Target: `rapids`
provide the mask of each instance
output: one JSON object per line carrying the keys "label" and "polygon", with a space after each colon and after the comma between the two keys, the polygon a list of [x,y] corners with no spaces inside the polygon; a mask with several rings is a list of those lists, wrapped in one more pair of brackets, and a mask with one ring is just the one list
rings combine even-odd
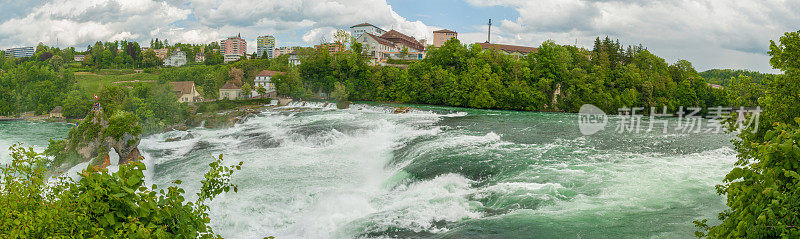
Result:
{"label": "rapids", "polygon": [[[577,114],[499,111],[427,106],[417,106],[406,114],[394,114],[393,108],[372,104],[357,104],[344,111],[319,103],[296,103],[281,109],[268,110],[228,129],[197,128],[154,135],[142,139],[140,147],[148,165],[148,182],[163,185],[180,178],[190,200],[213,157],[222,154],[229,165],[244,161],[243,169],[234,176],[233,183],[239,185],[239,192],[221,195],[210,205],[214,231],[228,238],[260,238],[271,235],[280,238],[381,238],[392,237],[415,238],[642,238],[686,238],[694,235],[693,219],[716,218],[716,213],[724,209],[724,198],[715,194],[714,187],[733,166],[736,158],[728,134],[688,134],[634,133],[619,134],[608,128],[593,136],[583,136],[577,128]],[[0,124],[2,146],[20,137],[36,144],[47,143],[40,137],[59,137],[54,134],[29,135],[25,129],[5,130],[16,122]],[[69,127],[50,123],[51,130],[66,133]],[[47,127],[29,127],[28,131],[39,130]],[[180,136],[180,141],[164,141]]]}

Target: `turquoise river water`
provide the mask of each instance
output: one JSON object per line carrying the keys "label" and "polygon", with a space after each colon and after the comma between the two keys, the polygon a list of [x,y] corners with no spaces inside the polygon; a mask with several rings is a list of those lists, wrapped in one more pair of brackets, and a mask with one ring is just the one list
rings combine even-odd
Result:
{"label": "turquoise river water", "polygon": [[[179,178],[191,198],[214,155],[224,154],[227,163],[245,162],[232,181],[239,186],[239,192],[222,195],[211,204],[212,222],[216,232],[228,238],[260,238],[271,235],[280,238],[687,238],[694,236],[693,219],[716,218],[716,213],[724,209],[724,198],[715,194],[714,187],[733,166],[735,155],[730,142],[732,137],[726,134],[634,133],[617,134],[610,129],[591,136],[583,136],[579,131],[576,114],[498,111],[412,105],[416,109],[404,114],[395,114],[392,108],[371,104],[357,104],[347,110],[336,110],[320,103],[296,103],[287,108],[265,111],[232,128],[224,129],[199,128],[153,135],[143,139],[140,148],[146,158],[148,182],[164,185]],[[0,163],[8,160],[8,145],[19,141],[43,151],[49,138],[64,138],[71,125],[66,124],[25,122],[0,122]],[[183,137],[180,141],[164,142],[174,137]]]}

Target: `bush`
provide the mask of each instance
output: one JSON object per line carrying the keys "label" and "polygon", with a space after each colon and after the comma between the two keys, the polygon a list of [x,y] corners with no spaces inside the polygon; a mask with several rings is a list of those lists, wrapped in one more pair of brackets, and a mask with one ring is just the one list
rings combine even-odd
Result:
{"label": "bush", "polygon": [[206,173],[196,202],[186,202],[183,189],[179,188],[181,181],[175,181],[173,185],[164,190],[155,185],[147,188],[144,183],[144,163],[137,162],[120,166],[118,173],[109,174],[107,170],[90,167],[81,173],[78,181],[63,177],[54,182],[47,182],[46,171],[42,166],[46,159],[32,149],[14,145],[11,149],[12,163],[0,168],[0,201],[3,205],[0,209],[0,238],[73,238],[210,238],[219,236],[214,234],[209,224],[208,212],[209,208],[205,203],[218,195],[231,190],[238,191],[236,186],[229,183],[234,171],[240,170],[242,163],[232,166],[224,166],[222,156],[210,164],[211,169]]}

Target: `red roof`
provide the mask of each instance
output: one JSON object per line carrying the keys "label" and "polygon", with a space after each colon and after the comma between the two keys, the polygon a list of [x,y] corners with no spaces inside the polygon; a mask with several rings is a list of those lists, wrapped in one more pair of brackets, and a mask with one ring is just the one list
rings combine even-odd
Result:
{"label": "red roof", "polygon": [[176,82],[170,82],[170,83],[173,87],[173,92],[175,92],[180,95],[186,94],[190,94],[192,93],[192,89],[194,85],[194,82],[190,81],[180,81]]}
{"label": "red roof", "polygon": [[533,52],[537,52],[538,50],[537,48],[533,47],[517,46],[513,45],[495,44],[485,42],[483,43],[477,43],[484,49],[492,49],[504,51],[509,53],[514,52],[518,52],[523,54],[527,54]]}
{"label": "red roof", "polygon": [[241,88],[238,87],[233,83],[229,81],[220,89],[232,89],[237,90]]}
{"label": "red roof", "polygon": [[284,72],[275,71],[263,70],[256,76],[265,76],[272,77],[278,74],[284,74]]}
{"label": "red roof", "polygon": [[401,43],[415,50],[420,51],[424,51],[424,46],[418,41],[414,38],[401,33],[395,30],[392,30],[379,37],[390,41],[395,44]]}
{"label": "red roof", "polygon": [[351,27],[367,26],[371,26],[371,24],[367,23],[361,23],[363,24],[358,24]]}
{"label": "red roof", "polygon": [[363,33],[366,35],[373,38],[374,39],[379,43],[385,45],[393,47],[395,47],[394,43],[388,40],[378,36],[376,36],[370,33]]}
{"label": "red roof", "polygon": [[432,33],[457,33],[457,32],[446,29],[442,29],[442,30],[435,31]]}

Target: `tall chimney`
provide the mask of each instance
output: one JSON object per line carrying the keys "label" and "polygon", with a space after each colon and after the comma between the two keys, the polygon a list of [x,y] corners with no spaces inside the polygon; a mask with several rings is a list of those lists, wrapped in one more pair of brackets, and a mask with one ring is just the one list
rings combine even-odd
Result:
{"label": "tall chimney", "polygon": [[490,43],[491,41],[491,29],[492,23],[491,19],[489,19],[488,28],[488,34],[487,43]]}

